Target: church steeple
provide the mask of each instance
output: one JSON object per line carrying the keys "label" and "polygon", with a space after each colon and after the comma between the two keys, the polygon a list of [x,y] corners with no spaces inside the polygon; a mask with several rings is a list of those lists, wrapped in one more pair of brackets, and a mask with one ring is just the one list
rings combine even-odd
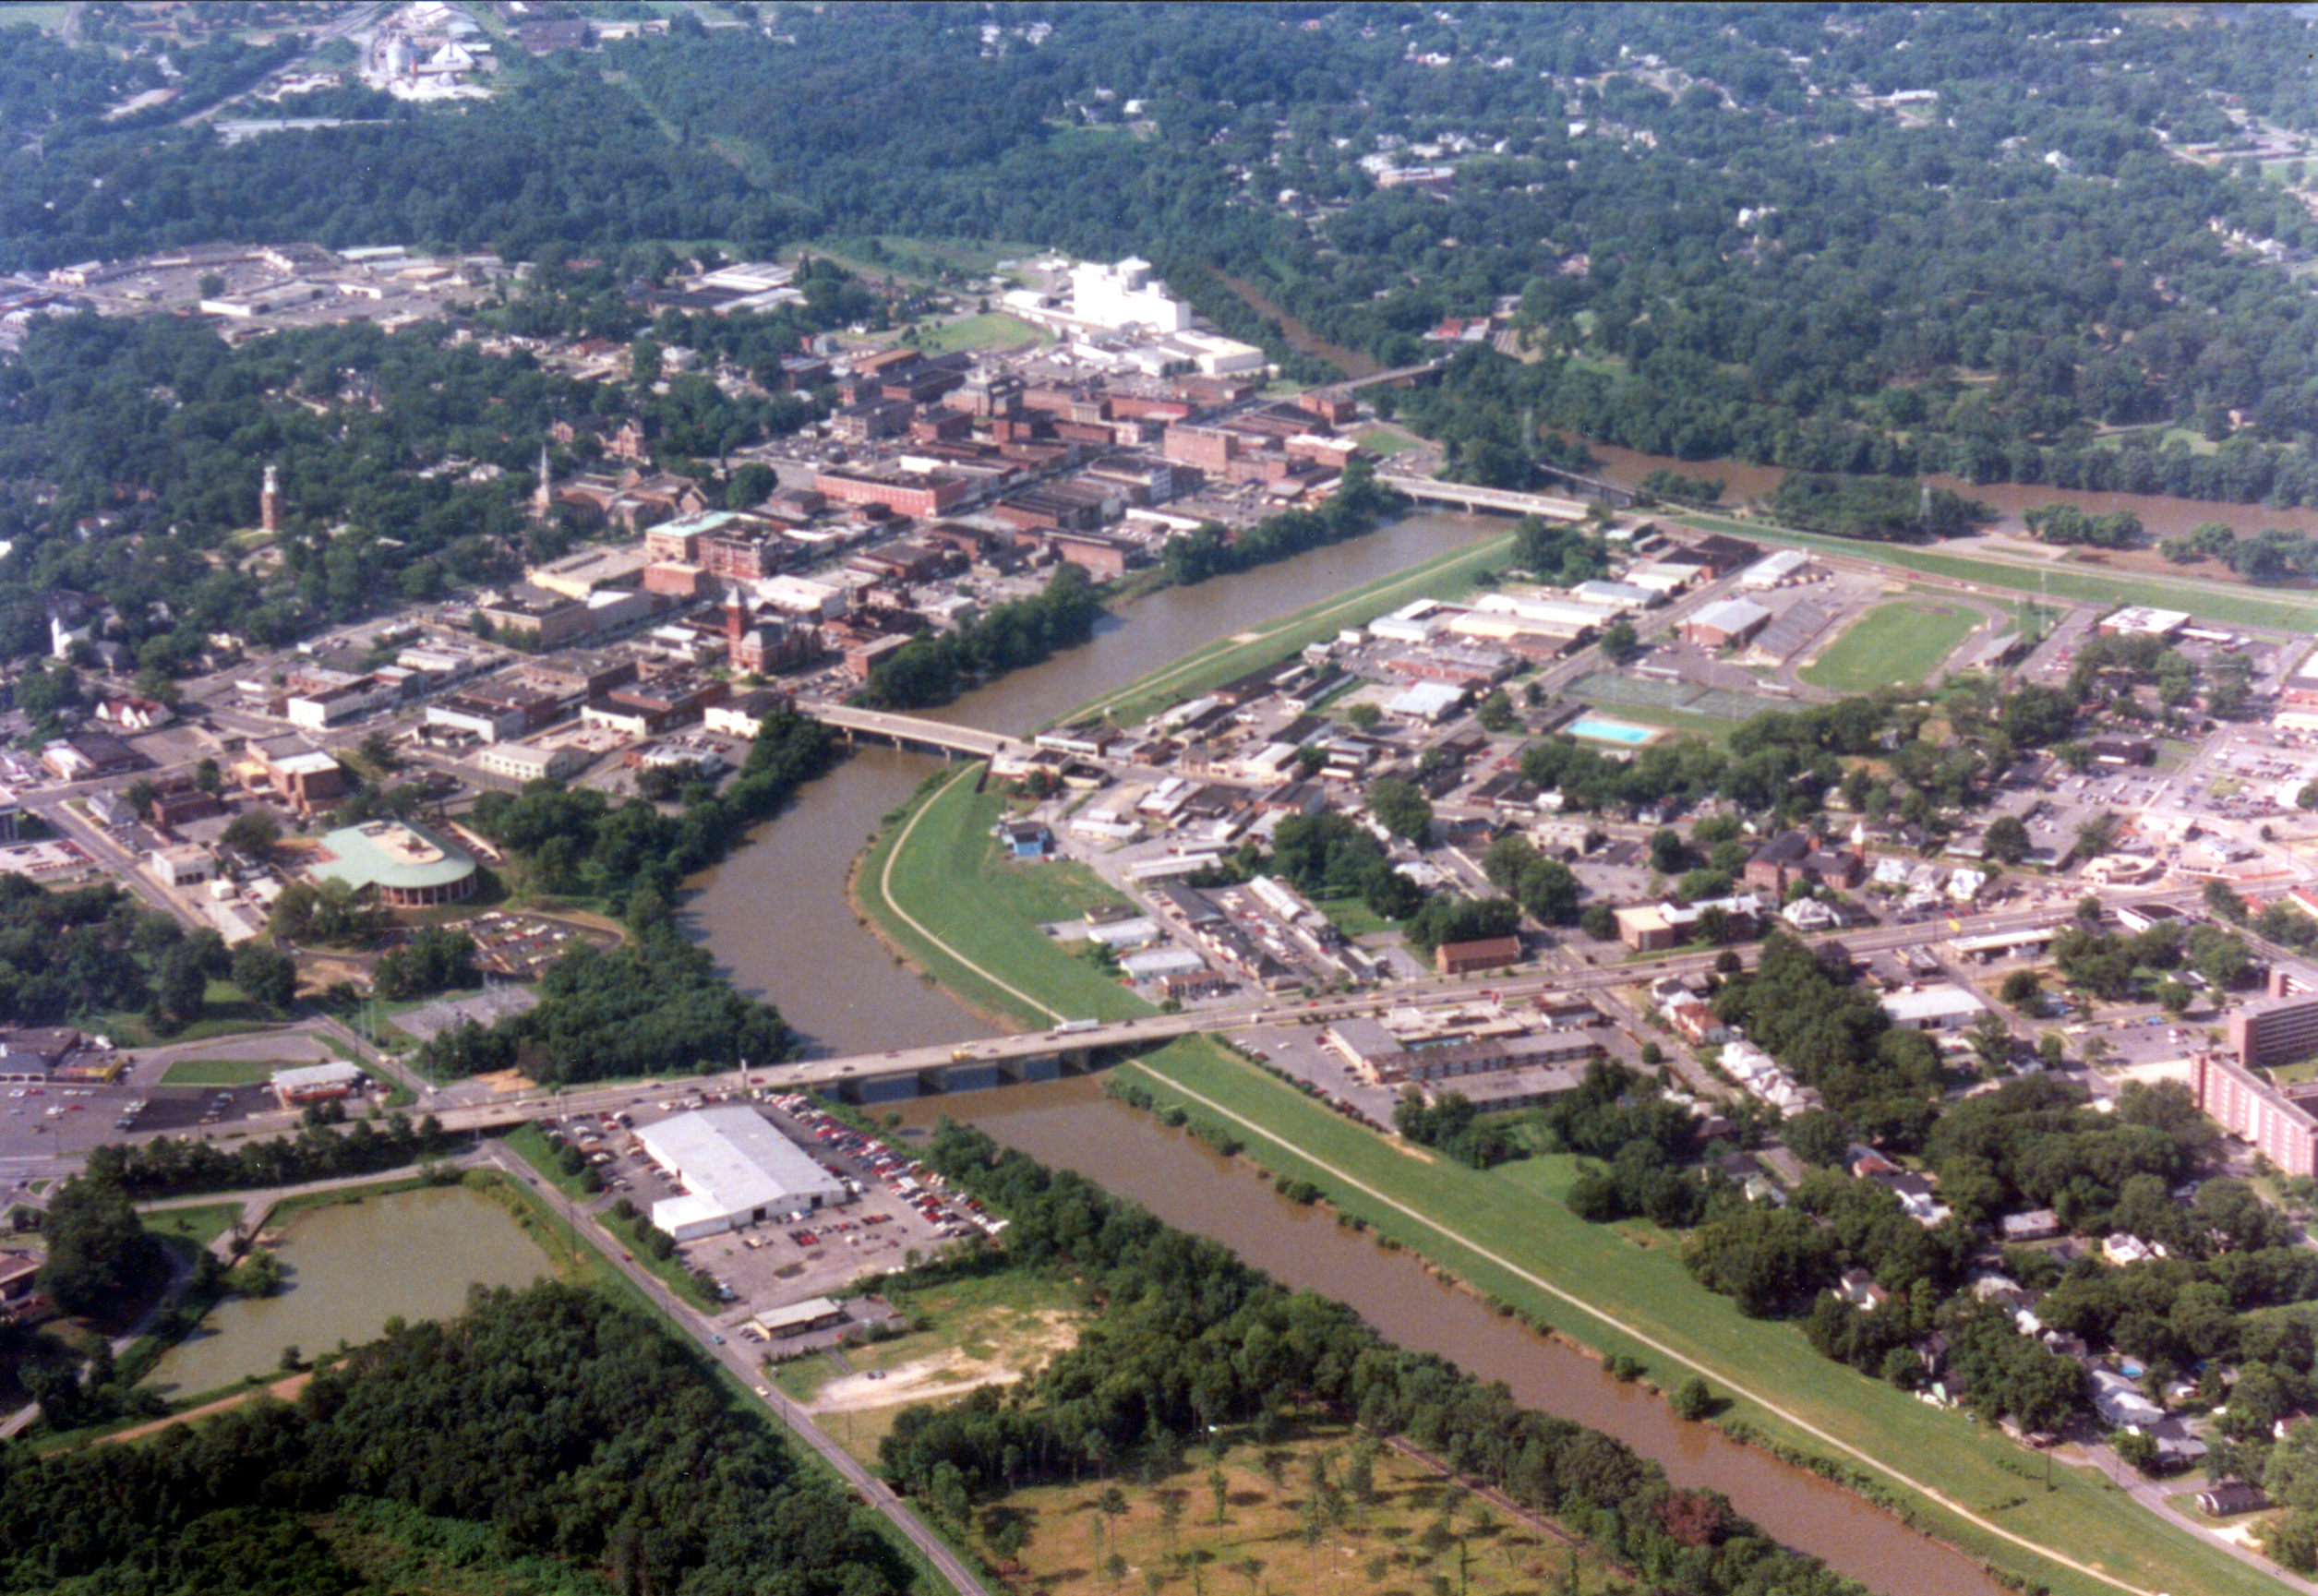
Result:
{"label": "church steeple", "polygon": [[535,515],[544,521],[551,514],[553,503],[553,489],[548,442],[543,438],[540,450],[534,507]]}

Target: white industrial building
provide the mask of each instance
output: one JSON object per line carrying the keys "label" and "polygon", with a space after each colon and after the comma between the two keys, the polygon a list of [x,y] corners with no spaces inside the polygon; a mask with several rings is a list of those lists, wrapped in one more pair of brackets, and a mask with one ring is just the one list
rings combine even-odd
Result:
{"label": "white industrial building", "polygon": [[1114,330],[1138,325],[1160,333],[1180,333],[1191,328],[1190,306],[1168,295],[1152,279],[1150,262],[1131,257],[1113,265],[1084,264],[1072,269],[1072,314],[1080,321]]}
{"label": "white industrial building", "polygon": [[846,1200],[845,1184],[751,1109],[727,1106],[685,1113],[638,1129],[647,1157],[672,1174],[684,1189],[682,1194],[653,1204],[653,1224],[680,1242],[769,1220],[785,1221]]}

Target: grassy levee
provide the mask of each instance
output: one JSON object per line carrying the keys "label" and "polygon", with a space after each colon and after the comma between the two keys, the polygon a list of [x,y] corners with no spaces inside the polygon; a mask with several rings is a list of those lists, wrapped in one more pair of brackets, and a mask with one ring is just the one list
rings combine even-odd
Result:
{"label": "grassy levee", "polygon": [[1984,622],[1984,617],[1971,609],[1951,609],[1943,613],[1936,603],[1912,599],[1880,606],[1858,618],[1817,661],[1797,673],[1806,683],[1846,693],[1865,693],[1884,686],[1916,687]]}
{"label": "grassy levee", "polygon": [[[1606,1354],[1630,1354],[1666,1386],[1695,1371],[1734,1402],[1732,1416],[1774,1445],[1827,1463],[1846,1482],[1908,1508],[1924,1527],[1975,1556],[2065,1596],[2194,1590],[2215,1596],[2275,1592],[2276,1580],[2146,1513],[2095,1470],[2055,1469],[2048,1491],[2041,1459],[1964,1414],[1941,1411],[1820,1357],[1793,1324],[1750,1320],[1693,1281],[1680,1262],[1678,1238],[1643,1224],[1596,1228],[1574,1218],[1564,1202],[1575,1160],[1535,1158],[1484,1174],[1440,1161],[1420,1162],[1204,1038],[1184,1038],[1126,1066],[1196,1116],[1231,1128],[1267,1169],[1313,1181],[1344,1209],[1486,1293],[1535,1313]],[[1065,1017],[1128,1017],[1148,1009],[1087,962],[1056,947],[1037,923],[1063,917],[1051,890],[1027,884],[1055,867],[1013,865],[988,836],[1001,800],[975,793],[972,770],[921,793],[863,858],[855,890],[863,908],[936,980],[976,1006],[1041,1028]],[[1510,536],[1472,545],[1212,645],[1077,710],[1131,721],[1420,596],[1449,596],[1471,588],[1472,572],[1502,558]],[[1692,516],[1691,523],[2036,594],[2038,570]],[[2220,606],[2170,584],[2054,570],[2051,595],[2157,603],[2241,624],[2278,625],[2301,601],[2250,596]]]}
{"label": "grassy levee", "polygon": [[975,791],[979,766],[969,766],[912,802],[900,824],[887,831],[865,855],[856,878],[856,896],[888,938],[948,989],[979,1010],[1039,1029],[1069,1018],[1124,1019],[1154,1012],[1113,978],[1047,937],[1039,926],[1119,899],[1081,866],[1064,863],[1022,863],[1004,857],[991,832],[1004,806],[998,794]]}
{"label": "grassy levee", "polygon": [[[2278,1586],[2256,1569],[2185,1536],[2135,1506],[2096,1471],[2056,1469],[2048,1493],[2038,1458],[1964,1415],[1941,1411],[1819,1357],[1794,1324],[1750,1320],[1687,1277],[1675,1238],[1649,1225],[1593,1226],[1575,1218],[1562,1202],[1578,1160],[1537,1157],[1483,1174],[1440,1160],[1422,1163],[1211,1043],[1190,1038],[1127,1066],[1196,1118],[1228,1125],[1247,1143],[1247,1156],[1276,1172],[1312,1180],[1334,1204],[1486,1293],[1536,1313],[1591,1347],[1639,1359],[1653,1380],[1670,1386],[1695,1371],[1733,1401],[1732,1416],[1799,1452],[1832,1460],[1910,1508],[1924,1526],[1975,1556],[2063,1592],[2168,1591],[2274,1593]],[[2003,1539],[1998,1528],[2115,1578],[2114,1585]]]}
{"label": "grassy levee", "polygon": [[1420,597],[1453,598],[1471,590],[1475,572],[1502,563],[1513,542],[1509,532],[1437,556],[1257,627],[1212,642],[1167,667],[1081,706],[1068,719],[1106,714],[1120,725],[1131,724],[1166,707],[1283,658],[1311,643],[1330,639],[1340,630],[1355,627]]}
{"label": "grassy levee", "polygon": [[2193,577],[2166,578],[2093,570],[2069,563],[2019,563],[1939,553],[1921,546],[1812,534],[1760,521],[1692,513],[1677,517],[1682,525],[1853,558],[2025,594],[2098,603],[2140,605],[2186,610],[2200,618],[2240,625],[2295,630],[2307,630],[2318,594],[2259,589],[2204,581]]}

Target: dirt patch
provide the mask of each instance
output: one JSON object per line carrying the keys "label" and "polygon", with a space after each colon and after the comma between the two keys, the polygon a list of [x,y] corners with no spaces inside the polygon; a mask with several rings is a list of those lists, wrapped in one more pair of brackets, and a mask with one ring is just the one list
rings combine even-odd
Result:
{"label": "dirt patch", "polygon": [[471,1077],[471,1081],[483,1086],[495,1095],[516,1095],[535,1090],[536,1083],[517,1070],[507,1070]]}
{"label": "dirt patch", "polygon": [[[262,1393],[254,1390],[227,1398],[162,1419],[120,1431],[101,1438],[101,1442],[119,1442],[138,1439],[178,1424],[198,1420],[244,1405]],[[294,1399],[313,1377],[310,1371],[288,1376],[263,1388],[263,1393],[286,1400]]]}
{"label": "dirt patch", "polygon": [[1036,1326],[1012,1336],[1003,1353],[979,1359],[957,1348],[885,1370],[844,1375],[823,1386],[806,1410],[812,1413],[855,1412],[921,1401],[937,1401],[984,1386],[1015,1383],[1046,1356],[1067,1350],[1076,1342],[1077,1326],[1073,1316],[1052,1310],[1035,1314]]}

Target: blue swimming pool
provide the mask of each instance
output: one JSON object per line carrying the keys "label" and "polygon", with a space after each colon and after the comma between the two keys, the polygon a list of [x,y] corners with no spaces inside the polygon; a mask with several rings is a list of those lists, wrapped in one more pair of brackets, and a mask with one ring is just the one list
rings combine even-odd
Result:
{"label": "blue swimming pool", "polygon": [[1567,730],[1578,738],[1615,743],[1627,746],[1639,746],[1648,742],[1660,734],[1656,728],[1588,716],[1584,716],[1570,724]]}

